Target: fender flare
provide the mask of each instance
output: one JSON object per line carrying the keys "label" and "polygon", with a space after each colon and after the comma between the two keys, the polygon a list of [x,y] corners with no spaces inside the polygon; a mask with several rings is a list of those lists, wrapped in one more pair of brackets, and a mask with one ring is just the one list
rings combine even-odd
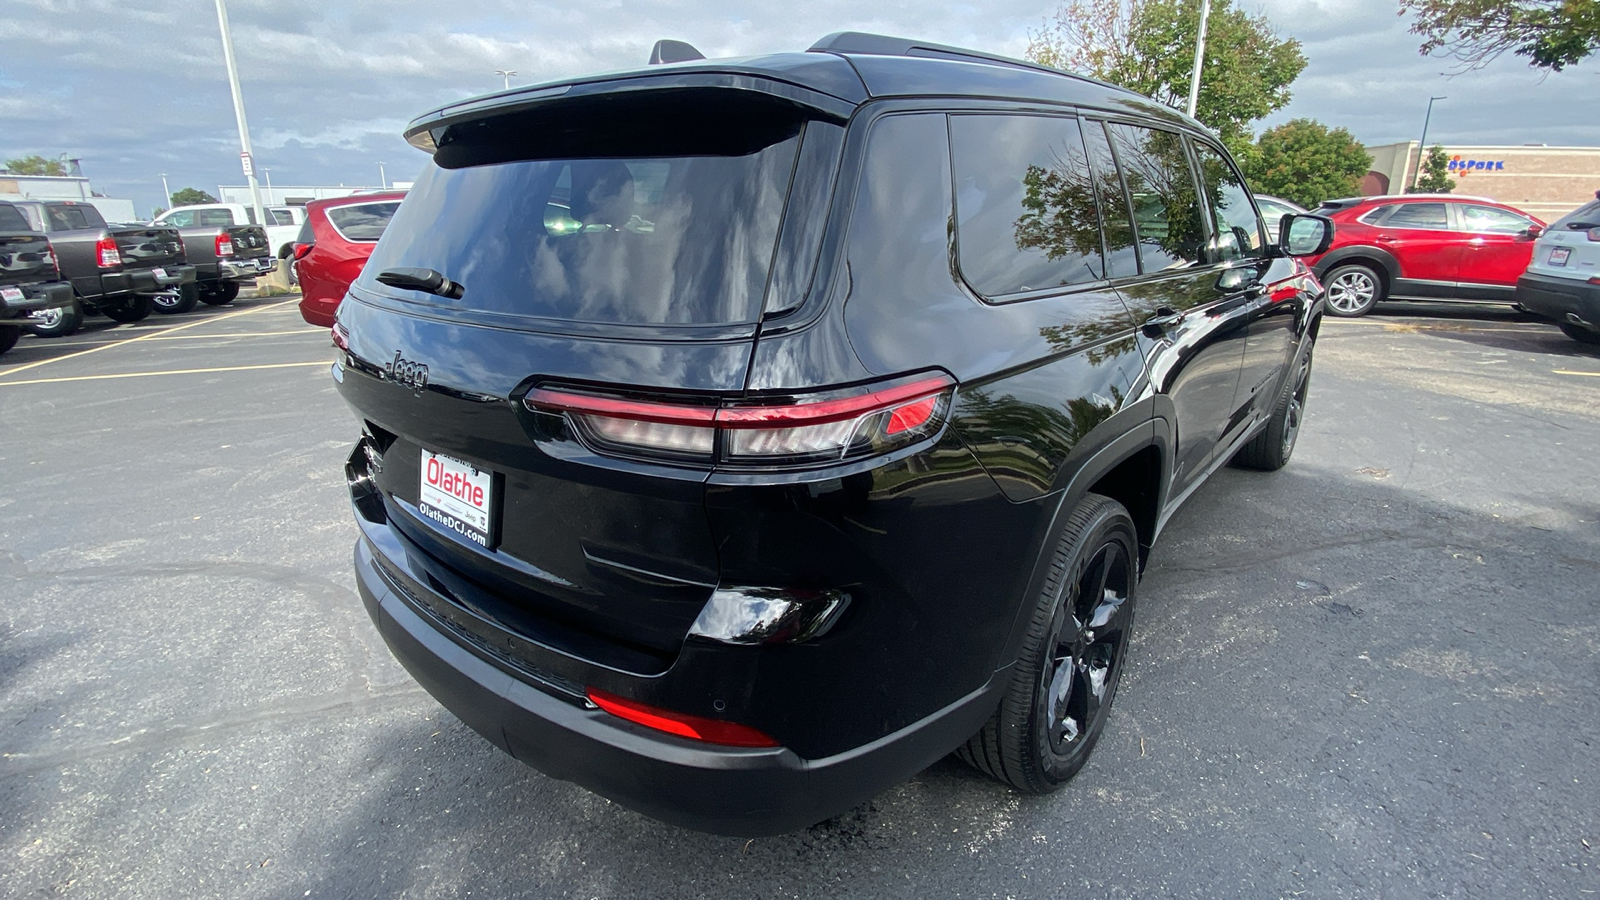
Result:
{"label": "fender flare", "polygon": [[1402,277],[1400,265],[1398,259],[1387,251],[1380,248],[1366,245],[1351,245],[1336,249],[1323,256],[1315,265],[1314,272],[1319,280],[1325,278],[1327,273],[1340,264],[1357,262],[1370,264],[1379,269],[1391,288],[1395,281]]}

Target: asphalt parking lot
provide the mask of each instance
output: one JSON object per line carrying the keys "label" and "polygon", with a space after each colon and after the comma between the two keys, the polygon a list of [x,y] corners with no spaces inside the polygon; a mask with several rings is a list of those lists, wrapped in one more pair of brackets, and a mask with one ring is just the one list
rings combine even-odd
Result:
{"label": "asphalt parking lot", "polygon": [[1133,657],[1105,738],[1082,775],[1054,797],[1021,798],[947,759],[853,812],[794,835],[750,841],[706,836],[660,824],[512,762],[448,715],[391,660],[355,596],[342,464],[357,429],[328,377],[328,332],[301,323],[292,299],[266,298],[113,328],[102,319],[67,340],[25,339],[0,361],[0,750],[0,894],[22,897],[945,897],[1579,897],[1600,892],[1600,384],[1600,352],[1506,310],[1392,307],[1363,320],[1326,322],[1297,457],[1279,474],[1223,470],[1171,522],[1142,585]]}

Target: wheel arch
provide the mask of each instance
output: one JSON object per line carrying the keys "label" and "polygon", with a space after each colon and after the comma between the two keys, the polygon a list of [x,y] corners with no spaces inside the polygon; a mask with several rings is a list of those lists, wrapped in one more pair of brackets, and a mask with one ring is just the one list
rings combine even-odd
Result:
{"label": "wheel arch", "polygon": [[1382,249],[1361,245],[1338,248],[1330,252],[1318,261],[1314,271],[1320,281],[1325,279],[1328,273],[1338,266],[1346,264],[1360,264],[1372,269],[1383,279],[1385,292],[1389,294],[1396,279],[1402,277],[1399,262],[1393,255]]}

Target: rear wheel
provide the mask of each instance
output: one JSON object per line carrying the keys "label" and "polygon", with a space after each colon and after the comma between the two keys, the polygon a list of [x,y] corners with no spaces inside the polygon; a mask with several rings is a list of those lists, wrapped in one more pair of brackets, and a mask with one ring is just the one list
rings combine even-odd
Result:
{"label": "rear wheel", "polygon": [[1135,526],[1123,505],[1109,498],[1091,493],[1072,511],[1051,559],[1044,589],[1037,598],[1023,646],[1004,696],[990,721],[956,753],[979,770],[1022,791],[1045,794],[1058,788],[1083,767],[1102,733],[1126,659],[1137,585],[1137,542]]}
{"label": "rear wheel", "polygon": [[67,336],[78,330],[82,325],[84,314],[81,303],[75,298],[69,307],[47,309],[33,313],[30,317],[30,329],[35,335],[48,338]]}
{"label": "rear wheel", "polygon": [[1324,281],[1329,311],[1334,315],[1344,317],[1353,317],[1367,314],[1386,294],[1382,279],[1374,269],[1362,264],[1348,264],[1338,266],[1331,270]]}
{"label": "rear wheel", "polygon": [[14,347],[20,338],[21,332],[21,327],[0,326],[0,355]]}
{"label": "rear wheel", "polygon": [[121,323],[131,323],[140,321],[149,316],[153,308],[152,298],[148,295],[135,295],[120,305],[103,307],[103,313],[110,318]]}
{"label": "rear wheel", "polygon": [[1560,329],[1569,337],[1577,341],[1588,344],[1600,344],[1600,333],[1571,323],[1559,323]]}
{"label": "rear wheel", "polygon": [[1284,391],[1275,407],[1270,423],[1260,434],[1250,440],[1237,452],[1232,461],[1237,466],[1265,471],[1274,471],[1283,467],[1292,455],[1303,418],[1312,366],[1312,356],[1309,351],[1292,378],[1286,383]]}
{"label": "rear wheel", "polygon": [[192,283],[172,287],[166,291],[151,295],[151,300],[156,312],[167,314],[179,314],[189,312],[196,307],[199,297],[198,286]]}
{"label": "rear wheel", "polygon": [[238,296],[240,289],[239,283],[235,281],[217,283],[216,287],[200,292],[199,299],[209,305],[223,305],[232,301]]}

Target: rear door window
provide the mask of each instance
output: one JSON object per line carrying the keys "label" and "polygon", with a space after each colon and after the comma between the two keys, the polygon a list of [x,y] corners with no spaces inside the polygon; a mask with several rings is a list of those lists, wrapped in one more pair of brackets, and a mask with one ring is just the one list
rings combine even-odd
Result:
{"label": "rear door window", "polygon": [[582,145],[600,151],[582,157],[520,160],[450,168],[430,164],[398,210],[364,270],[360,285],[371,292],[390,293],[374,276],[393,267],[431,268],[464,285],[465,295],[457,300],[406,292],[407,298],[479,312],[570,322],[629,325],[746,325],[757,321],[799,140],[799,121],[733,147],[725,140],[705,155],[696,155],[691,132],[679,156],[631,155],[626,135],[607,145],[599,129],[582,134]]}
{"label": "rear door window", "polygon": [[1078,122],[1073,118],[1011,115],[957,115],[950,118],[960,270],[979,295],[996,296],[1092,282],[1104,278],[1099,220],[1094,184]]}
{"label": "rear door window", "polygon": [[1115,142],[1124,182],[1132,204],[1143,272],[1150,273],[1195,265],[1201,260],[1205,233],[1199,199],[1184,142],[1178,133],[1132,125],[1112,124],[1110,128]]}
{"label": "rear door window", "polygon": [[1445,203],[1407,203],[1394,206],[1386,216],[1369,219],[1369,223],[1391,228],[1401,228],[1431,230],[1448,230],[1448,218]]}
{"label": "rear door window", "polygon": [[1263,257],[1265,245],[1258,216],[1242,178],[1218,150],[1197,140],[1194,145],[1199,163],[1205,198],[1212,210],[1215,231],[1207,246],[1207,262],[1219,262]]}
{"label": "rear door window", "polygon": [[329,221],[340,235],[350,242],[375,242],[381,238],[387,226],[401,204],[397,201],[336,207],[328,210]]}

